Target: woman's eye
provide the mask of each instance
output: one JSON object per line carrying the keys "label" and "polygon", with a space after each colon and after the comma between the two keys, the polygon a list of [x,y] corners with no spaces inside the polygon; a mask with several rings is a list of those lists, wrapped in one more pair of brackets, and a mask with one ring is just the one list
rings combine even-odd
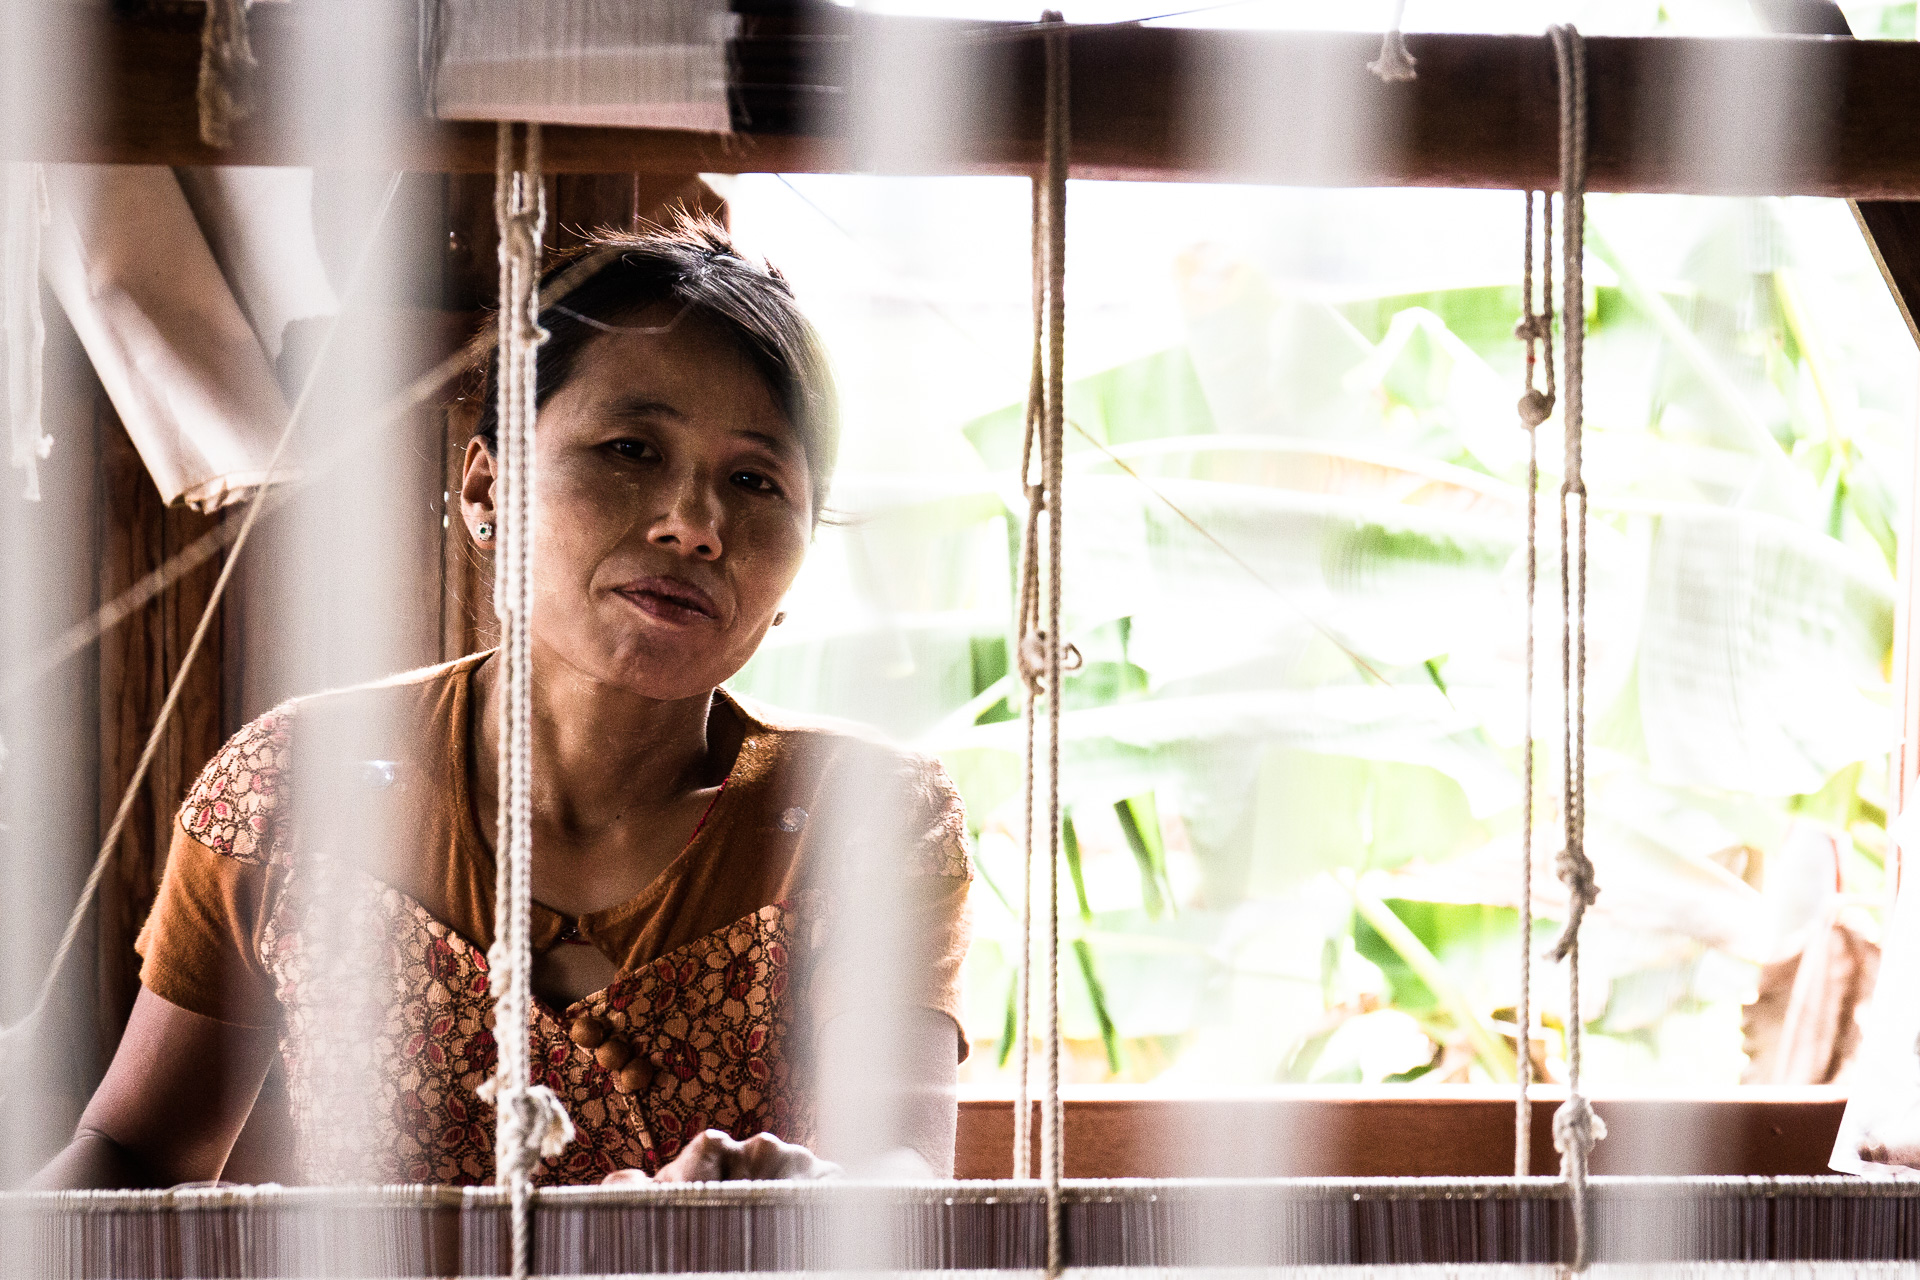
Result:
{"label": "woman's eye", "polygon": [[778,486],[768,477],[760,473],[748,471],[738,471],[733,474],[732,479],[735,484],[755,492],[772,494],[779,492]]}
{"label": "woman's eye", "polygon": [[607,447],[621,457],[634,460],[640,460],[653,456],[655,452],[651,446],[642,441],[633,439],[617,439],[610,442]]}

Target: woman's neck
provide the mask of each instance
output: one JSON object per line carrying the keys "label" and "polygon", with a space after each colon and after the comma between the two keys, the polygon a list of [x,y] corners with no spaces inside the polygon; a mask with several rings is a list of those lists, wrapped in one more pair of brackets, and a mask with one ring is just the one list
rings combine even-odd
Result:
{"label": "woman's neck", "polygon": [[[666,809],[692,792],[719,784],[737,743],[715,741],[711,731],[712,693],[670,701],[651,699],[592,678],[536,647],[532,690],[534,801],[536,823],[586,835],[633,816],[636,807]],[[476,773],[482,795],[497,795],[501,720],[506,694],[499,661],[490,658],[476,670]]]}

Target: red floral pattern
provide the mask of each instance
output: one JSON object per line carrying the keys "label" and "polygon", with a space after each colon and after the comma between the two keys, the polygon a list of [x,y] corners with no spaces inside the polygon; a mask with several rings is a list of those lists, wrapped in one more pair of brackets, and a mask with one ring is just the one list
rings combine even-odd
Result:
{"label": "red floral pattern", "polygon": [[[281,1046],[304,1174],[314,1183],[413,1182],[479,1185],[493,1180],[493,1109],[476,1095],[497,1061],[486,957],[408,896],[355,872],[322,887],[302,877],[283,895],[262,947],[284,1011]],[[589,1183],[619,1168],[655,1171],[707,1127],[746,1137],[764,1130],[804,1144],[812,1134],[788,1052],[793,988],[789,944],[805,906],[788,902],[767,907],[653,962],[557,1016],[536,1001],[529,1025],[532,1061],[573,1117],[577,1138],[560,1157],[542,1162],[535,1181],[547,1184]],[[590,1052],[571,1043],[567,1028],[582,1013],[600,1018],[654,1068],[651,1082],[634,1095],[622,1095]],[[326,902],[325,927],[307,912]]]}
{"label": "red floral pattern", "polygon": [[[247,726],[204,771],[179,813],[184,832],[218,854],[277,872],[259,948],[283,1011],[280,1041],[304,1177],[315,1183],[414,1182],[475,1185],[493,1181],[494,1110],[476,1095],[498,1061],[486,956],[406,893],[324,857],[296,857],[285,810],[291,711],[285,706]],[[714,1127],[743,1138],[764,1130],[801,1144],[812,1142],[813,1119],[795,1050],[796,1005],[810,985],[829,926],[827,897],[809,890],[741,918],[626,975],[559,1015],[536,1000],[528,1025],[533,1062],[569,1110],[578,1136],[560,1157],[543,1162],[535,1178],[545,1184],[587,1183],[621,1167],[657,1171],[695,1134]],[[937,765],[922,761],[909,773],[935,815],[910,864],[920,874],[969,878],[962,811]],[[637,1093],[623,1096],[590,1052],[571,1043],[567,1029],[582,1014],[603,1019],[653,1071]]]}
{"label": "red floral pattern", "polygon": [[283,816],[278,796],[288,769],[290,707],[282,706],[250,723],[228,743],[200,775],[182,805],[178,821],[186,833],[212,851],[251,865],[264,865],[277,844],[277,825]]}

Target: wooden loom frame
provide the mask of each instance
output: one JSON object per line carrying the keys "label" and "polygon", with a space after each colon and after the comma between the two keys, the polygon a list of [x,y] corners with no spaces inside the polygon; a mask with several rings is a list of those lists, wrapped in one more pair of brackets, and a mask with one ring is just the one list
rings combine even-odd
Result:
{"label": "wooden loom frame", "polygon": [[[1540,37],[1410,35],[1420,77],[1408,85],[1380,85],[1364,72],[1378,37],[1191,31],[1121,25],[1079,29],[1072,38],[1075,177],[1356,186],[1553,187],[1556,176],[1554,73],[1548,43]],[[1866,236],[1911,327],[1920,302],[1920,128],[1920,45],[1800,36],[1765,40],[1590,39],[1594,190],[1843,196],[1858,200]],[[1085,1176],[1203,1173],[1167,1146],[1172,1107],[1194,1114],[1212,1107],[1229,1133],[1281,1128],[1313,1139],[1247,1173],[1461,1175],[1502,1169],[1511,1107],[1506,1098],[1319,1092],[1214,1103],[1119,1097],[1068,1101],[1069,1170]],[[50,100],[32,146],[12,159],[187,165],[234,163],[326,164],[347,158],[342,141],[296,127],[272,93],[291,50],[296,15],[273,5],[254,8],[251,21],[265,99],[257,118],[237,125],[235,147],[217,152],[199,141],[195,103],[202,6],[163,0],[132,12],[92,8],[58,38],[96,49],[102,93],[84,102]],[[831,7],[748,0],[733,50],[735,134],[556,127],[546,129],[546,168],[555,174],[644,174],[668,188],[702,172],[837,172],[853,167],[839,118],[856,18]],[[1231,58],[1258,58],[1325,93],[1380,105],[1376,143],[1338,162],[1281,135],[1251,160],[1214,157],[1179,111],[1187,75]],[[1711,1114],[1712,1146],[1675,1173],[1812,1173],[1822,1170],[1842,1103],[1832,1089],[1796,1096],[1742,1096],[1694,1102],[1601,1100],[1617,1137],[1595,1154],[1604,1173],[1609,1152],[1656,1150],[1620,1138],[1673,1123],[1673,1106]],[[1675,99],[1670,88],[1708,58],[1747,68],[1760,94],[1782,70],[1836,87],[1819,127],[1833,145],[1809,148],[1770,173],[1719,172],[1704,178],[1690,166],[1684,139],[1711,131],[1709,104]],[[1039,42],[979,35],[984,24],[884,18],[895,37],[960,50],[1003,112],[984,112],[947,161],[956,172],[1029,173],[1038,161]],[[388,156],[352,152],[354,162],[454,174],[492,171],[491,125],[398,120]],[[982,1177],[1004,1169],[1011,1105],[982,1099],[963,1104],[960,1171]],[[1908,738],[1920,740],[1920,648],[1904,642],[1914,574],[1902,572],[1900,665],[1908,689]],[[1549,1168],[1543,1115],[1535,1118],[1536,1168]],[[1910,751],[1899,770],[1903,788],[1920,774]],[[1370,1139],[1387,1131],[1409,1135],[1391,1146]],[[1733,115],[1745,100],[1735,93],[1718,107]]]}

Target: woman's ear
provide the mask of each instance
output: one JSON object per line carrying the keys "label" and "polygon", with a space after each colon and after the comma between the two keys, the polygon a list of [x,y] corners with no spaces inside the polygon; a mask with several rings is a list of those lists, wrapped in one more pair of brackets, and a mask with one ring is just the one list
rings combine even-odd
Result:
{"label": "woman's ear", "polygon": [[476,543],[483,546],[491,546],[497,538],[497,518],[494,507],[495,466],[493,457],[483,441],[477,436],[469,440],[464,460],[460,496],[463,519]]}

